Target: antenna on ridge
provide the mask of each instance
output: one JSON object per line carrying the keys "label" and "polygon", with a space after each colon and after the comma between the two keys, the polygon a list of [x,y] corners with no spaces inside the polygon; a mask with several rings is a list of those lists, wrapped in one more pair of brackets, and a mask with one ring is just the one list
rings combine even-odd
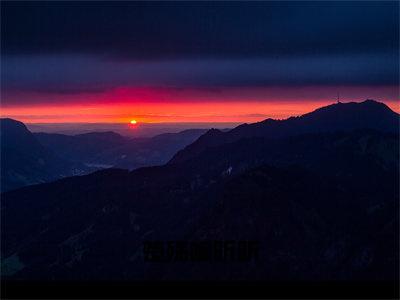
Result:
{"label": "antenna on ridge", "polygon": [[341,103],[340,100],[340,95],[338,91],[337,96],[337,102],[338,104]]}

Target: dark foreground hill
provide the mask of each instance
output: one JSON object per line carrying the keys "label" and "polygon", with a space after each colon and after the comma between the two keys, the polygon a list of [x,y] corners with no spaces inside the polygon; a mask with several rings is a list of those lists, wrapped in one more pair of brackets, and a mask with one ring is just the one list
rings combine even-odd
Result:
{"label": "dark foreground hill", "polygon": [[[1,206],[2,238],[1,248],[2,276],[17,279],[175,279],[320,280],[395,280],[398,273],[399,212],[399,139],[398,135],[389,131],[367,129],[343,130],[333,132],[308,133],[277,138],[248,136],[200,151],[196,156],[177,163],[131,171],[111,169],[84,176],[67,178],[51,183],[27,187],[2,194]],[[174,262],[168,262],[163,255],[160,262],[148,262],[144,250],[150,241],[166,246],[170,240],[197,243],[212,241],[252,241],[258,244],[257,260],[224,262],[211,259],[204,261],[182,261],[182,256],[173,256]],[[164,249],[156,248],[155,257]]]}
{"label": "dark foreground hill", "polygon": [[0,119],[1,150],[1,191],[13,189],[27,185],[42,183],[58,179],[64,177],[82,174],[86,173],[92,169],[78,163],[73,163],[55,154],[42,146],[22,122],[7,119]]}

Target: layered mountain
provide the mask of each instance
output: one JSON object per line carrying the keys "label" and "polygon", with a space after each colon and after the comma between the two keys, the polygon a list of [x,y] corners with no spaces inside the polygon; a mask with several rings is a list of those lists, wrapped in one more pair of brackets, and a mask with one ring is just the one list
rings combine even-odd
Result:
{"label": "layered mountain", "polygon": [[90,133],[77,135],[69,135],[50,133],[34,133],[35,136],[41,144],[62,156],[68,159],[76,161],[88,161],[100,153],[109,149],[121,146],[126,142],[125,138],[113,132],[94,132]]}
{"label": "layered mountain", "polygon": [[10,119],[0,119],[1,151],[1,190],[4,191],[17,188],[22,186],[41,183],[50,181],[64,177],[82,174],[86,173],[92,169],[78,163],[74,163],[62,158],[40,144],[33,134],[29,131],[23,123]]}
{"label": "layered mountain", "polygon": [[222,132],[216,129],[212,129],[202,136],[194,143],[188,146],[176,154],[171,161],[171,163],[178,163],[194,157],[204,149],[235,141],[244,138],[254,137],[277,138],[295,136],[300,134],[330,132],[355,130],[356,129],[372,129],[387,132],[398,133],[399,129],[399,115],[384,104],[373,100],[367,100],[360,103],[353,102],[349,103],[339,103],[320,108],[310,113],[305,114],[299,117],[293,117],[283,120],[278,120],[268,119],[261,122],[250,124],[243,124],[227,132]]}
{"label": "layered mountain", "polygon": [[201,135],[207,131],[203,129],[191,129],[176,133],[170,133],[157,135],[151,138],[137,138],[129,139],[113,132],[95,132],[86,134],[70,135],[43,133],[36,133],[34,134],[41,144],[64,157],[71,160],[87,164],[92,166],[107,167],[117,167],[131,169],[147,166],[164,164],[170,160],[176,152],[194,141]]}
{"label": "layered mountain", "polygon": [[[138,279],[163,280],[180,279],[317,280],[398,280],[399,204],[399,136],[391,130],[370,129],[371,124],[363,128],[353,128],[321,132],[316,129],[312,132],[276,137],[245,135],[240,138],[206,148],[190,158],[156,167],[140,168],[133,171],[110,169],[79,177],[73,177],[4,193],[1,202],[2,241],[1,246],[2,276],[17,279]],[[199,242],[210,241],[255,241],[259,243],[258,259],[247,262],[195,261],[149,262],[144,259],[143,246],[146,241],[160,242],[177,241]],[[336,118],[341,118],[341,110],[336,113]]]}
{"label": "layered mountain", "polygon": [[163,164],[169,161],[175,153],[195,140],[207,130],[200,129],[185,130],[177,133],[163,134],[150,138],[143,138],[129,139],[113,132],[95,132],[71,136],[60,134],[38,133],[31,133],[23,123],[14,119],[1,119],[1,156],[2,160],[1,177],[1,191],[5,191],[28,185],[47,182],[68,176],[81,175],[100,169],[114,167],[133,169],[140,167]]}

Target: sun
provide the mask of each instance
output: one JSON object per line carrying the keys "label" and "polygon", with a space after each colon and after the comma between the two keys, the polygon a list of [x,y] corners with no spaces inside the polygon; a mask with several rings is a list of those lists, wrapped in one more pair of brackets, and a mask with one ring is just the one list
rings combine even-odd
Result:
{"label": "sun", "polygon": [[136,124],[138,122],[136,120],[132,120],[131,119],[130,124]]}

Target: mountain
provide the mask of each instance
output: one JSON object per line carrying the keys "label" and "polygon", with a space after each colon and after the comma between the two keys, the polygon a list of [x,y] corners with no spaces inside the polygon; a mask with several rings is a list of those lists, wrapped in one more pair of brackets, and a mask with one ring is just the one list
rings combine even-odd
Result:
{"label": "mountain", "polygon": [[[27,187],[2,194],[1,209],[2,242],[1,247],[2,276],[15,279],[53,279],[186,280],[196,279],[257,280],[398,280],[399,204],[399,135],[386,128],[354,128],[322,131],[318,127],[305,133],[276,136],[248,135],[206,148],[190,158],[161,166],[141,168],[131,171],[116,169],[110,169],[83,176],[66,178],[55,182]],[[259,245],[258,259],[247,262],[178,261],[172,262],[146,262],[143,257],[144,242],[184,241],[198,243],[212,241],[256,241]],[[195,142],[209,135],[216,136],[226,134],[212,131]],[[334,116],[343,120],[341,108]],[[384,109],[378,113],[384,118],[388,110]],[[360,109],[370,110],[368,103]]]}
{"label": "mountain", "polygon": [[59,134],[39,133],[35,133],[35,137],[45,146],[61,156],[71,160],[94,166],[105,167],[115,167],[133,169],[140,167],[163,164],[169,161],[176,152],[194,141],[201,135],[207,131],[203,129],[190,129],[175,133],[169,133],[157,135],[151,138],[137,138],[129,139],[113,132],[97,132],[72,136]]}
{"label": "mountain", "polygon": [[[398,148],[398,137],[369,131],[350,134],[324,134],[286,140],[272,147],[278,149],[283,145],[291,147],[282,153],[276,151],[271,161],[264,151],[265,160],[257,162],[261,157],[243,156],[236,144],[229,149],[238,149],[231,157],[221,160],[222,149],[204,153],[196,159],[180,164],[138,169],[131,172],[123,170],[111,169],[80,177],[74,177],[5,193],[2,198],[2,253],[3,273],[21,279],[256,279],[394,279],[397,259],[396,245],[398,217],[398,161],[396,155]],[[193,263],[175,264],[146,263],[142,257],[143,241],[173,241],[179,240],[200,241],[209,240],[254,240],[262,242],[258,264],[234,264],[228,269],[222,264],[199,264]],[[250,142],[255,148],[268,149],[270,141]],[[246,142],[241,149],[248,149]]]}
{"label": "mountain", "polygon": [[132,169],[146,166],[163,164],[169,161],[176,152],[192,142],[207,130],[200,129],[187,130],[177,133],[163,134],[150,138],[143,138],[129,139],[113,132],[95,132],[71,136],[60,134],[36,133],[32,134],[22,122],[6,118],[1,120],[1,156],[2,160],[1,177],[1,191],[6,191],[28,185],[47,182],[69,176],[86,174],[93,171],[104,168],[116,167]]}
{"label": "mountain", "polygon": [[82,174],[92,169],[77,163],[72,163],[57,156],[39,143],[35,137],[26,127],[23,123],[12,119],[5,118],[0,120],[1,149],[1,190],[4,191],[17,188],[22,186],[41,183],[50,181],[64,177]]}
{"label": "mountain", "polygon": [[87,162],[91,160],[102,152],[107,150],[125,145],[127,139],[116,133],[112,132],[94,132],[90,133],[82,134],[72,136],[68,135],[48,133],[34,133],[34,135],[42,145],[59,154],[60,156],[70,160],[82,162]]}
{"label": "mountain", "polygon": [[193,142],[208,130],[202,129],[189,129],[176,133],[168,133],[157,135],[151,138],[137,138],[129,140],[122,146],[107,150],[98,155],[93,160],[94,163],[102,163],[110,165],[114,167],[132,169],[148,166],[161,165],[167,163],[177,152]]}
{"label": "mountain", "polygon": [[268,119],[261,122],[250,124],[243,124],[227,132],[222,132],[216,129],[212,129],[202,136],[195,142],[177,153],[172,159],[170,163],[178,163],[194,157],[208,147],[213,147],[238,140],[242,138],[259,137],[274,138],[278,138],[310,133],[345,131],[360,129],[373,129],[388,132],[397,133],[399,130],[399,115],[384,104],[373,100],[367,100],[360,103],[353,102],[347,103],[339,103],[320,108],[310,113],[305,114],[299,117],[292,117],[285,120],[278,120]]}

